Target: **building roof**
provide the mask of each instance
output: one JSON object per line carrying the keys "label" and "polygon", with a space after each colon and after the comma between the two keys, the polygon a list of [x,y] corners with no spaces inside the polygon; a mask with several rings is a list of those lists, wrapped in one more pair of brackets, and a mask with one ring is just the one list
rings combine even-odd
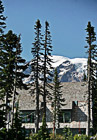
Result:
{"label": "building roof", "polygon": [[[72,109],[72,102],[75,101],[86,102],[87,98],[87,84],[84,82],[65,82],[61,83],[62,87],[61,92],[62,90],[63,98],[65,98],[65,103],[66,105],[61,107],[63,108],[61,109]],[[18,91],[20,95],[19,98],[19,104],[20,110],[35,110],[35,95],[32,94],[31,96],[31,93],[28,92],[31,90],[20,90]],[[51,99],[49,102],[48,100],[48,105],[52,104],[51,103]],[[42,101],[42,95],[40,98],[40,101]]]}

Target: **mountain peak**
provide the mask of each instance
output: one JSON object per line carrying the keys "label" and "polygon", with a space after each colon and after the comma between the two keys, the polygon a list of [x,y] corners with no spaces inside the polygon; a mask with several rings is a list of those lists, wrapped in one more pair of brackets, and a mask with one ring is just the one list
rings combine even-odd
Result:
{"label": "mountain peak", "polygon": [[[87,73],[87,59],[85,58],[72,58],[72,59],[62,56],[53,55],[52,58],[52,62],[53,60],[52,66],[53,68],[57,68],[59,76],[60,81],[63,82],[79,82],[83,80],[83,77],[84,73]],[[29,73],[31,76],[31,67],[29,64],[29,67],[25,72]],[[26,82],[30,81],[30,75],[29,78],[25,79],[25,83]]]}

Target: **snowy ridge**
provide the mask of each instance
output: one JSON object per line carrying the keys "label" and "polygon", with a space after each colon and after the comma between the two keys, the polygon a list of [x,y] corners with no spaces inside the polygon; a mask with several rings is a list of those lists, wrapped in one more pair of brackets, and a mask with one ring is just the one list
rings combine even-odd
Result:
{"label": "snowy ridge", "polygon": [[59,66],[61,64],[68,59],[70,59],[66,57],[53,55],[52,58],[53,61],[52,66],[55,68]]}
{"label": "snowy ridge", "polygon": [[55,68],[56,67],[57,67],[59,75],[60,81],[63,82],[70,82],[77,81],[81,81],[83,80],[83,76],[85,72],[86,74],[87,66],[87,59],[85,58],[76,58],[72,59],[61,56],[54,56],[52,57],[54,64],[51,65]]}
{"label": "snowy ridge", "polygon": [[[63,82],[78,82],[83,80],[83,77],[84,73],[87,73],[87,59],[85,58],[74,58],[72,59],[62,56],[53,55],[52,57],[52,61],[53,61],[52,65],[54,69],[57,68],[59,76],[60,81]],[[31,65],[30,67],[31,62],[29,62],[29,68],[24,72],[28,74],[29,72],[30,76],[28,78],[24,79],[24,82],[30,82],[31,76]]]}

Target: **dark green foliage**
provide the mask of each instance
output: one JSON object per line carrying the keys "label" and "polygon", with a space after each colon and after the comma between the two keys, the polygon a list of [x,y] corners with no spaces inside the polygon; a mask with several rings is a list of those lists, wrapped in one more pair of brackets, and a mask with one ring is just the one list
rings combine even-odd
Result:
{"label": "dark green foliage", "polygon": [[[95,38],[96,33],[94,31],[94,27],[90,25],[92,24],[89,21],[86,29],[86,30],[88,37],[87,35],[86,39],[88,46],[87,45],[88,51],[87,50],[88,54],[88,69],[87,73],[88,87],[88,131],[90,128],[90,101],[92,98],[92,102],[93,106],[92,109],[93,125],[94,131],[96,130],[97,132],[97,127],[96,123],[97,125],[96,121],[97,115],[96,111],[97,113],[97,107],[96,109],[97,103],[97,45],[94,44],[95,40],[96,42],[96,36]],[[88,132],[88,136],[89,134],[91,132]]]}
{"label": "dark green foliage", "polygon": [[34,134],[31,139],[32,140],[50,140],[49,132],[48,131],[46,127],[47,127],[46,122],[43,114],[42,125],[43,126],[41,126],[39,131],[37,132],[39,133]]}
{"label": "dark green foliage", "polygon": [[71,129],[66,126],[63,131],[64,134],[63,138],[64,136],[64,140],[73,140],[72,132],[69,130]]}
{"label": "dark green foliage", "polygon": [[43,114],[42,125],[40,128],[40,129],[38,133],[39,140],[50,140],[50,137],[48,131],[46,127],[47,127],[46,122],[44,116]]}
{"label": "dark green foliage", "polygon": [[25,88],[23,89],[28,89],[26,84],[23,83],[23,79],[26,77],[28,77],[28,75],[25,75],[24,72],[27,68],[26,60],[21,57],[22,49],[20,41],[20,34],[18,38],[17,36],[16,50],[15,55],[15,74],[16,86],[15,84],[16,88],[21,88],[19,89]]}
{"label": "dark green foliage", "polygon": [[7,131],[6,128],[2,128],[1,130],[0,128],[0,140],[5,140],[7,135]]}
{"label": "dark green foliage", "polygon": [[6,106],[2,104],[1,106],[0,104],[0,128],[1,128],[5,127],[6,123],[4,122],[6,121],[5,117],[5,113],[3,109],[4,106]]}
{"label": "dark green foliage", "polygon": [[4,99],[4,89],[2,83],[2,75],[3,77],[2,72],[2,58],[3,60],[2,51],[2,45],[1,40],[2,42],[3,36],[2,35],[4,31],[3,31],[6,26],[5,19],[6,21],[6,19],[3,14],[4,10],[4,8],[1,0],[0,1],[0,129],[4,127],[5,127],[5,111],[4,110],[5,104],[3,103]]}
{"label": "dark green foliage", "polygon": [[55,127],[57,122],[57,127],[59,128],[60,127],[59,124],[59,117],[61,110],[61,106],[65,105],[64,104],[65,99],[63,97],[62,99],[61,88],[62,88],[61,84],[59,80],[57,69],[56,67],[54,74],[53,85],[54,83],[53,88],[53,94],[52,98],[53,112],[53,129],[54,133],[53,131],[54,134],[56,129]]}
{"label": "dark green foliage", "polygon": [[3,12],[4,12],[4,8],[1,0],[0,1],[0,37],[1,35],[4,31],[3,30],[6,26],[5,19],[6,21],[6,17],[4,17]]}
{"label": "dark green foliage", "polygon": [[13,90],[14,88],[13,92],[13,96],[12,99],[13,97],[12,102],[13,102],[12,109],[12,123],[13,125],[14,112],[13,114],[14,110],[15,102],[16,95],[18,95],[16,88],[20,89],[24,88],[27,89],[27,85],[23,83],[23,79],[29,75],[25,75],[24,72],[26,68],[27,70],[27,65],[25,63],[25,58],[24,60],[21,56],[22,48],[21,50],[20,38],[20,34],[18,38],[17,36],[16,48],[15,49],[15,53],[14,66],[15,66],[14,69],[14,76],[13,74],[14,78],[14,83],[13,88],[14,86]]}
{"label": "dark green foliage", "polygon": [[[26,67],[21,65],[21,63],[23,63],[26,61],[20,57],[21,52],[22,50],[21,51],[21,46],[19,42],[20,41],[20,37],[18,37],[10,30],[7,34],[3,35],[3,38],[1,38],[1,53],[3,58],[1,60],[0,67],[1,65],[0,70],[0,84],[1,88],[0,91],[2,96],[5,97],[6,97],[6,111],[5,109],[6,115],[6,120],[7,118],[7,114],[8,114],[10,110],[9,105],[10,101],[13,96],[13,95],[17,94],[16,89],[17,88],[27,87],[23,84],[23,83],[22,79],[26,76],[24,75],[23,71]],[[21,71],[22,69],[22,73]],[[13,102],[15,102],[14,100]]]}
{"label": "dark green foliage", "polygon": [[93,115],[93,134],[96,134],[97,132],[97,122],[96,124],[97,120],[97,80],[96,80],[94,85],[93,88],[93,111],[92,109]]}
{"label": "dark green foliage", "polygon": [[8,135],[8,140],[12,139],[13,140],[25,140],[25,132],[24,134],[25,131],[23,127],[22,129],[22,121],[20,117],[18,105],[19,101],[16,106],[16,110],[13,121],[13,126],[12,126],[10,130],[9,128]]}
{"label": "dark green foliage", "polygon": [[38,140],[38,134],[37,133],[35,134],[31,134],[30,137],[31,140]]}
{"label": "dark green foliage", "polygon": [[50,140],[64,140],[64,139],[62,135],[56,134],[56,136],[55,138],[53,134],[50,134]]}
{"label": "dark green foliage", "polygon": [[1,83],[3,90],[4,88],[4,93],[6,94],[7,98],[7,99],[11,97],[12,92],[14,84],[14,77],[15,61],[15,51],[17,40],[17,39],[16,35],[11,32],[13,31],[9,31],[6,35],[3,36],[2,43],[2,55],[4,58],[3,57],[2,62],[1,66],[2,65],[1,73],[1,77],[2,83]]}
{"label": "dark green foliage", "polygon": [[[41,27],[40,20],[37,20],[36,24],[34,30],[35,28],[35,42],[33,44],[32,52],[33,56],[32,65],[32,73],[33,71],[32,80],[35,82],[33,82],[34,87],[33,91],[34,90],[36,94],[36,132],[38,132],[39,118],[39,99],[40,93],[43,97],[43,111],[45,121],[46,119],[46,99],[48,95],[49,97],[49,92],[47,87],[52,87],[48,84],[51,80],[52,73],[51,75],[50,70],[52,68],[51,65],[52,60],[51,59],[51,53],[52,49],[51,42],[51,37],[49,29],[49,24],[46,20],[45,25],[45,34],[44,36],[45,38],[43,42],[42,38],[43,38],[41,34]],[[42,81],[43,84],[40,85],[40,81]]]}
{"label": "dark green foliage", "polygon": [[90,138],[86,135],[75,135],[74,138],[74,140],[90,140]]}
{"label": "dark green foliage", "polygon": [[[25,78],[25,74],[23,72],[27,67],[25,64],[24,66],[25,60],[20,56],[22,51],[20,41],[20,35],[19,37],[10,30],[7,34],[3,35],[3,37],[1,38],[1,56],[2,58],[0,60],[0,85],[1,89],[0,90],[0,94],[2,98],[1,99],[2,104],[0,106],[1,107],[0,114],[0,123],[0,127],[7,128],[10,120],[11,122],[11,127],[13,128],[8,131],[8,136],[9,140],[12,139],[24,139],[22,133],[22,129],[20,124],[21,124],[18,117],[18,110],[14,115],[14,111],[16,99],[16,95],[18,95],[16,88],[21,88],[19,89],[26,88],[27,90],[27,86],[23,83],[23,78]],[[11,120],[7,117],[10,112],[12,112],[11,119]],[[10,103],[12,100],[12,108],[10,107]]]}
{"label": "dark green foliage", "polygon": [[[14,71],[13,72],[14,66],[14,60],[15,52],[13,51],[14,49],[14,44],[16,40],[15,36],[13,35],[12,37],[12,33],[10,30],[5,36],[4,34],[2,38],[1,39],[1,43],[0,41],[1,45],[1,55],[2,59],[1,57],[0,62],[1,60],[0,65],[0,85],[1,87],[0,92],[3,98],[2,99],[2,104],[6,103],[5,104],[5,107],[2,108],[5,113],[5,117],[7,121],[7,114],[9,113],[10,109],[9,105],[12,95],[13,87],[14,83],[14,79],[13,75]],[[5,97],[5,102],[4,100]]]}
{"label": "dark green foliage", "polygon": [[[46,20],[45,25],[45,33],[44,38],[45,36],[44,43],[43,47],[44,46],[43,48],[44,52],[43,57],[43,72],[42,70],[43,77],[41,78],[43,82],[43,112],[45,120],[46,120],[46,103],[47,101],[46,102],[47,97],[50,97],[49,89],[48,91],[49,87],[50,88],[52,87],[47,83],[51,82],[52,77],[53,75],[51,73],[52,66],[51,65],[52,62],[51,55],[52,48],[51,43],[51,37],[49,29],[49,24]],[[47,90],[47,86],[48,88]]]}
{"label": "dark green foliage", "polygon": [[34,30],[35,28],[35,36],[36,34],[35,38],[35,42],[33,43],[33,47],[31,53],[32,51],[33,56],[32,65],[32,69],[33,73],[32,78],[33,79],[35,84],[33,84],[35,88],[34,91],[35,89],[36,97],[36,124],[35,122],[36,126],[36,132],[38,132],[39,126],[39,101],[40,89],[40,85],[39,83],[41,70],[42,66],[41,65],[42,60],[41,56],[42,52],[41,54],[42,46],[42,42],[41,27],[40,20],[37,20],[36,24]]}

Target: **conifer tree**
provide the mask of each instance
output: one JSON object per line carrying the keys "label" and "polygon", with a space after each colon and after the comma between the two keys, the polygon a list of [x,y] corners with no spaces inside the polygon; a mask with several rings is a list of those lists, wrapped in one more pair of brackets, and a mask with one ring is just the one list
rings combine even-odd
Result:
{"label": "conifer tree", "polygon": [[[26,67],[19,64],[26,62],[20,57],[21,49],[21,45],[19,43],[19,39],[11,30],[6,34],[4,35],[1,41],[2,45],[2,56],[4,57],[2,61],[1,78],[1,86],[3,90],[1,91],[2,95],[6,98],[5,104],[6,103],[5,111],[6,115],[5,113],[6,119],[6,124],[10,123],[9,122],[8,117],[7,117],[10,111],[11,111],[12,111],[12,120],[13,120],[14,110],[15,99],[15,95],[17,94],[16,88],[20,88],[24,86],[22,79],[23,79],[25,75],[24,75],[23,71],[25,68]],[[13,105],[12,110],[11,109],[9,105],[12,100],[12,96],[13,98]],[[22,69],[22,73],[21,71]],[[17,43],[18,41],[18,44]]]}
{"label": "conifer tree", "polygon": [[65,105],[64,102],[65,100],[62,96],[62,95],[61,91],[62,93],[61,88],[62,88],[61,84],[59,80],[57,69],[56,67],[54,74],[53,85],[54,83],[53,88],[53,95],[52,99],[53,111],[53,133],[55,136],[56,129],[56,125],[59,129],[60,125],[59,127],[59,116],[61,112],[61,106]]}
{"label": "conifer tree", "polygon": [[8,136],[8,140],[12,139],[13,140],[25,140],[25,134],[23,134],[24,129],[22,127],[22,122],[19,111],[19,100],[18,100],[14,107],[15,107],[15,112],[13,122],[13,126],[11,126],[10,130],[9,128]]}
{"label": "conifer tree", "polygon": [[42,127],[41,125],[39,130],[38,133],[35,134],[30,137],[31,139],[32,140],[50,140],[50,138],[48,130],[46,127],[47,127],[46,122],[44,116],[43,114],[42,123]]}
{"label": "conifer tree", "polygon": [[4,109],[5,104],[3,104],[4,98],[4,94],[2,93],[4,90],[2,84],[2,79],[1,81],[2,73],[2,58],[3,60],[2,51],[2,45],[1,41],[3,37],[2,34],[4,33],[4,29],[6,26],[6,22],[5,24],[6,17],[3,15],[4,9],[3,5],[1,0],[0,1],[0,129],[4,127],[5,125],[5,116],[4,118],[5,114]]}
{"label": "conifer tree", "polygon": [[96,134],[97,130],[97,122],[96,124],[97,120],[97,45],[93,45],[92,54],[92,117],[93,121],[92,119],[93,125],[93,133]]}
{"label": "conifer tree", "polygon": [[39,131],[38,134],[38,140],[50,140],[49,132],[48,131],[46,127],[47,127],[44,115],[43,114],[42,122],[42,126],[41,126]]}
{"label": "conifer tree", "polygon": [[35,36],[36,34],[35,38],[35,42],[33,44],[32,51],[31,51],[33,55],[32,68],[33,73],[32,80],[33,78],[35,85],[34,83],[35,87],[36,99],[36,124],[35,122],[36,126],[36,132],[38,132],[39,126],[39,102],[40,88],[40,82],[39,84],[40,79],[41,65],[42,60],[41,59],[42,51],[41,53],[42,47],[42,40],[41,29],[41,25],[40,20],[37,20],[36,24],[34,30],[35,28]]}
{"label": "conifer tree", "polygon": [[[91,101],[93,104],[95,99],[94,95],[95,97],[95,91],[94,93],[95,87],[95,83],[94,85],[95,81],[95,75],[96,77],[95,73],[96,69],[96,65],[93,60],[94,60],[96,61],[94,56],[96,49],[97,51],[96,46],[96,44],[95,46],[94,41],[96,41],[95,32],[94,33],[94,28],[95,27],[91,26],[91,22],[88,22],[88,24],[86,30],[88,37],[87,35],[86,39],[88,46],[85,47],[88,48],[88,65],[87,63],[88,67],[87,75],[88,79],[87,78],[88,82],[88,136],[90,133],[90,123],[91,117],[90,119],[91,113],[91,107],[90,109]],[[93,112],[93,107],[92,110]]]}
{"label": "conifer tree", "polygon": [[6,120],[7,118],[9,108],[9,104],[13,93],[14,83],[14,76],[15,62],[14,63],[15,57],[15,48],[16,42],[17,40],[16,35],[13,34],[12,31],[10,31],[5,35],[4,36],[4,37],[2,41],[2,45],[3,49],[2,48],[2,53],[4,57],[2,65],[3,69],[2,70],[2,76],[3,74],[2,78],[2,82],[3,86],[6,99]]}
{"label": "conifer tree", "polygon": [[12,107],[12,124],[13,126],[14,112],[14,108],[16,99],[16,95],[20,93],[17,93],[17,88],[20,89],[24,89],[22,88],[27,89],[28,89],[26,84],[23,83],[23,79],[26,77],[28,77],[28,75],[25,75],[24,72],[27,68],[27,66],[25,62],[27,61],[21,57],[22,48],[21,47],[20,38],[20,34],[18,38],[17,36],[16,52],[15,53],[15,62],[14,77],[14,88],[13,92]]}
{"label": "conifer tree", "polygon": [[53,75],[51,73],[52,66],[51,65],[52,61],[51,56],[52,47],[51,42],[51,37],[49,29],[49,24],[46,20],[45,25],[45,32],[44,47],[43,62],[43,80],[42,78],[43,82],[43,104],[44,102],[43,107],[43,111],[45,122],[46,120],[46,101],[47,103],[46,99],[50,94],[47,88],[47,87],[50,88],[52,87],[47,83],[51,82],[52,77]]}

